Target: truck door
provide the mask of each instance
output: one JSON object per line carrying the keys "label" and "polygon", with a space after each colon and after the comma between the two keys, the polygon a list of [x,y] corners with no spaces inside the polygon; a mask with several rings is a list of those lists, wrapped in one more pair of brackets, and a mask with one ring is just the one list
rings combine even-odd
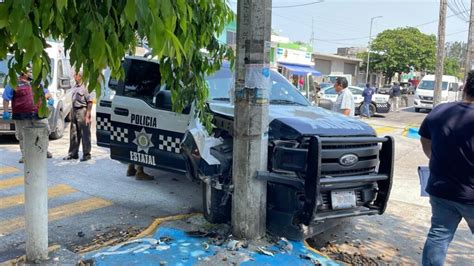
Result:
{"label": "truck door", "polygon": [[111,119],[112,107],[112,100],[115,94],[115,91],[118,84],[118,81],[114,79],[110,79],[110,69],[107,68],[104,72],[104,81],[101,85],[101,95],[97,96],[96,115],[96,133],[97,145],[103,147],[110,147],[110,137],[112,129]]}
{"label": "truck door", "polygon": [[454,82],[450,83],[449,82],[448,91],[448,102],[453,102],[459,100],[458,97],[459,90],[458,83]]}
{"label": "truck door", "polygon": [[131,57],[124,59],[125,80],[117,86],[117,90],[112,102],[110,145],[111,158],[119,161],[143,165],[149,167],[181,172],[185,171],[185,164],[180,152],[180,144],[191,118],[190,112],[179,114],[171,111],[171,92],[161,87],[161,77],[158,63],[144,58]]}

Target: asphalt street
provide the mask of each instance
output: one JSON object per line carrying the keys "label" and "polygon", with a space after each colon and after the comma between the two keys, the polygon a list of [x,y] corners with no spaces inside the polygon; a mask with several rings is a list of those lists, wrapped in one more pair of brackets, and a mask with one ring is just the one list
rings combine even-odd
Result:
{"label": "asphalt street", "polygon": [[[93,159],[87,162],[71,161],[63,161],[62,157],[66,156],[69,143],[68,129],[62,139],[50,142],[50,151],[55,155],[53,159],[48,160],[49,212],[49,233],[50,245],[58,244],[71,250],[77,246],[89,243],[99,235],[109,232],[134,231],[148,226],[155,218],[178,214],[201,212],[201,190],[199,185],[189,181],[182,175],[146,169],[151,174],[155,177],[155,181],[139,181],[125,176],[126,165],[109,159],[108,150],[96,146],[93,139]],[[379,135],[393,135],[396,141],[396,157],[395,176],[388,210],[384,215],[349,219],[332,229],[313,238],[313,245],[330,253],[360,254],[384,262],[416,264],[420,262],[422,247],[429,227],[430,211],[428,199],[419,196],[419,183],[416,168],[421,165],[427,165],[428,161],[423,154],[418,140],[403,136],[407,127],[417,127],[428,113],[415,113],[413,109],[408,107],[399,112],[380,115],[369,120],[364,120],[375,128]],[[20,153],[18,144],[13,136],[1,136],[0,141],[0,262],[25,254],[25,235],[23,215],[23,165],[18,163]],[[473,237],[464,222],[460,226],[448,255],[448,263],[458,265],[470,265],[474,259]],[[93,124],[93,137],[95,132]]]}
{"label": "asphalt street", "polygon": [[[133,178],[125,176],[127,165],[111,160],[107,149],[100,148],[95,145],[95,136],[93,141],[92,160],[87,162],[73,161],[63,161],[62,158],[67,155],[69,140],[69,129],[63,138],[55,141],[50,141],[49,149],[55,157],[48,160],[49,236],[50,245],[59,244],[71,250],[78,245],[83,245],[93,240],[97,235],[106,233],[140,229],[148,226],[155,218],[178,214],[200,212],[201,208],[201,191],[200,186],[187,180],[185,176],[161,171],[145,169],[155,177],[155,181],[138,181]],[[20,156],[19,145],[13,136],[0,136],[0,262],[11,259],[24,254],[25,242],[23,192],[23,164],[18,163]]]}

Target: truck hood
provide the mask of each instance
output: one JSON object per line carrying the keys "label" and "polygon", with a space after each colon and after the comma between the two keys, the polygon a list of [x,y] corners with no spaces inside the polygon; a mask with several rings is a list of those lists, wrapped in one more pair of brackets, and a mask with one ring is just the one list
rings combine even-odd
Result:
{"label": "truck hood", "polygon": [[[313,135],[324,136],[376,136],[374,129],[365,123],[353,118],[349,118],[337,113],[317,107],[307,106],[269,105],[269,137],[272,139],[296,139],[301,136]],[[209,105],[212,112],[230,117],[234,117],[234,106],[228,103],[210,103]]]}

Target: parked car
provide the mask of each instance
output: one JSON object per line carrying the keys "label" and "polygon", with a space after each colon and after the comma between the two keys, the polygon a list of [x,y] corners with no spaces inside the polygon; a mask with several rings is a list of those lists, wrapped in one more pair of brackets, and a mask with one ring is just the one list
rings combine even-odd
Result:
{"label": "parked car", "polygon": [[386,84],[384,85],[380,88],[377,91],[378,94],[389,94],[390,90],[392,87],[392,85],[390,84]]}
{"label": "parked car", "polygon": [[[72,106],[72,95],[71,84],[73,77],[72,69],[68,57],[64,53],[64,47],[62,43],[54,42],[48,42],[49,47],[45,51],[50,58],[51,66],[51,79],[48,88],[49,92],[54,100],[54,105],[49,107],[50,113],[48,119],[51,130],[50,137],[52,139],[58,139],[62,137],[65,129],[65,119],[67,119]],[[11,120],[6,121],[2,119],[3,114],[3,101],[0,100],[0,135],[10,135],[15,133],[15,123]],[[13,56],[8,54],[6,59],[0,62],[0,99],[4,90],[5,83],[3,84],[5,75],[8,73],[8,60]]]}
{"label": "parked car", "polygon": [[[394,158],[394,141],[392,137],[377,137],[373,128],[361,121],[319,108],[311,106],[307,99],[286,79],[272,69],[269,76],[271,83],[269,90],[268,125],[268,168],[256,177],[267,183],[267,228],[271,233],[291,239],[300,239],[319,232],[339,219],[347,217],[382,214],[386,208],[392,182]],[[112,80],[108,83],[116,92],[99,99],[97,113],[97,145],[110,148],[111,159],[164,170],[185,173],[188,178],[202,184],[203,211],[205,219],[214,223],[230,223],[232,195],[234,190],[232,181],[234,106],[232,93],[234,74],[229,63],[224,63],[220,70],[206,78],[209,88],[208,108],[214,119],[215,127],[210,135],[196,118],[193,106],[180,113],[172,111],[171,92],[161,82],[159,61],[138,57],[126,56],[124,60],[125,77],[123,81]]]}
{"label": "parked car", "polygon": [[[369,108],[372,117],[376,113],[388,113],[390,109],[389,95],[383,95],[375,93],[372,98],[372,102]],[[357,87],[353,86],[348,87],[352,93],[354,97],[355,109],[355,115],[362,113],[363,109],[363,101],[364,99],[362,95],[364,88]],[[326,89],[322,96],[321,100],[325,100],[330,101],[333,105],[336,100],[338,95],[333,87]],[[327,109],[331,108],[327,105],[329,104],[325,104],[320,106]]]}

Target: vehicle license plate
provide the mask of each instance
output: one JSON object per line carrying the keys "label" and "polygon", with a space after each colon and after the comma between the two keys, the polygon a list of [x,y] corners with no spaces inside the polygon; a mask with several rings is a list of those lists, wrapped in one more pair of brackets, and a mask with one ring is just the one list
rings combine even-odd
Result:
{"label": "vehicle license plate", "polygon": [[10,130],[10,124],[8,123],[0,123],[0,130]]}
{"label": "vehicle license plate", "polygon": [[331,192],[331,196],[332,208],[335,209],[344,209],[356,207],[356,195],[354,191],[333,191]]}

